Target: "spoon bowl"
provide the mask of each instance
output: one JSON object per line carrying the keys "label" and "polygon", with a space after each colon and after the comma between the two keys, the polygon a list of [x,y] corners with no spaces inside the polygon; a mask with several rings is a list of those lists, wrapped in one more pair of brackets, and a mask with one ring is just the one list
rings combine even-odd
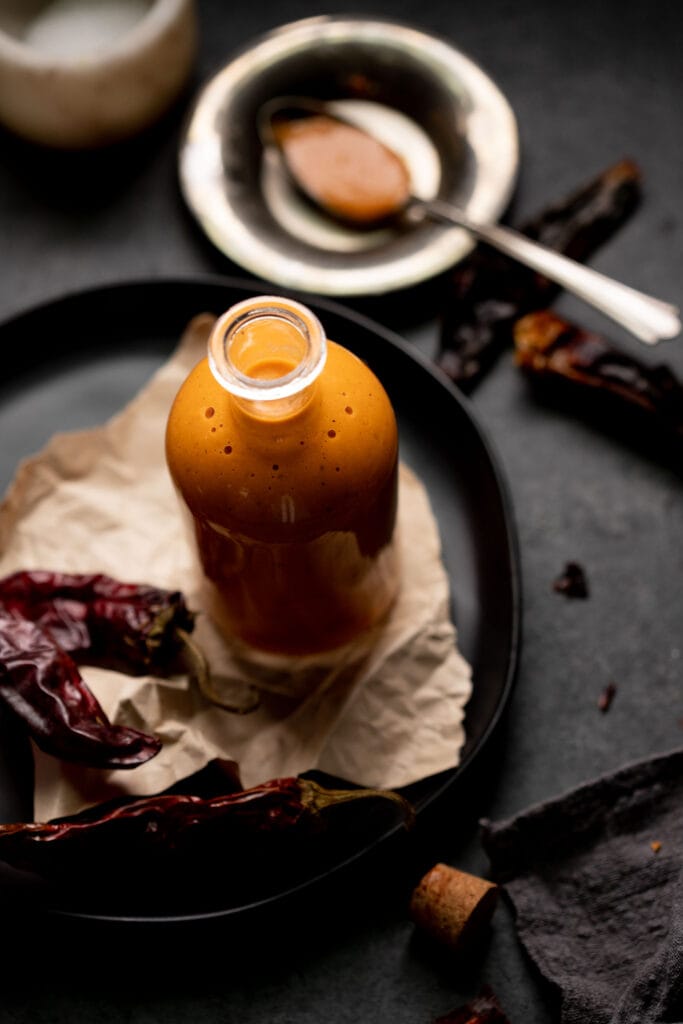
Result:
{"label": "spoon bowl", "polygon": [[267,104],[259,115],[259,132],[265,144],[277,147],[291,183],[317,207],[341,223],[362,229],[371,229],[397,219],[412,201],[410,171],[402,157],[370,132],[331,111],[326,104],[292,98]]}

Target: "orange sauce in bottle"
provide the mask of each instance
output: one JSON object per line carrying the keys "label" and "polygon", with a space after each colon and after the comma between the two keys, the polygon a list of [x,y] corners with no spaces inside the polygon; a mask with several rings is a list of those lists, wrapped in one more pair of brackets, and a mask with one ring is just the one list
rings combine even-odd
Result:
{"label": "orange sauce in bottle", "polygon": [[363,362],[342,346],[326,340],[320,323],[309,309],[288,299],[266,296],[240,303],[217,321],[209,341],[209,354],[191,372],[174,401],[167,424],[166,449],[170,474],[191,516],[200,562],[217,598],[220,620],[228,635],[253,648],[300,655],[337,647],[378,622],[388,611],[397,593],[399,576],[395,538],[398,444],[395,416],[383,387]]}

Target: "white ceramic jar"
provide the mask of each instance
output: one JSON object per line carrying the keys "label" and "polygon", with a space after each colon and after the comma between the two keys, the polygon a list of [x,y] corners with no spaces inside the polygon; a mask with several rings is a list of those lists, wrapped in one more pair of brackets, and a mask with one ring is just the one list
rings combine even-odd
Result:
{"label": "white ceramic jar", "polygon": [[193,0],[0,0],[0,121],[12,131],[32,141],[56,147],[77,148],[106,145],[136,134],[160,116],[180,93],[193,66],[197,47],[197,18]]}

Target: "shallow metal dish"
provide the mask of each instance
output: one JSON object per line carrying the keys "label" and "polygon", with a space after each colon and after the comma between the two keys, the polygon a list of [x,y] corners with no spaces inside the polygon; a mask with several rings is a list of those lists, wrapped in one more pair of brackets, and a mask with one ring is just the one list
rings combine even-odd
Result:
{"label": "shallow metal dish", "polygon": [[179,153],[180,186],[188,206],[211,241],[233,261],[261,277],[284,286],[329,295],[380,294],[407,287],[434,276],[452,266],[472,248],[472,240],[464,230],[421,222],[359,233],[333,224],[299,197],[264,152],[257,131],[257,114],[265,102],[284,95],[307,96],[336,102],[341,113],[362,123],[402,153],[410,168],[416,195],[435,195],[455,203],[473,218],[495,222],[509,201],[518,169],[518,137],[514,113],[498,88],[477,65],[451,45],[411,26],[373,19],[319,16],[288,24],[265,35],[239,53],[203,87],[188,121]]}

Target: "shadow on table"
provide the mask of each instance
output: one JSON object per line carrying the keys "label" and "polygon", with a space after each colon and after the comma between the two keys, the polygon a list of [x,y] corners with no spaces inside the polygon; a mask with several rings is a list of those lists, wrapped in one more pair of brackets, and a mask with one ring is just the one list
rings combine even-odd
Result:
{"label": "shadow on table", "polygon": [[536,382],[528,381],[527,393],[529,401],[542,411],[572,420],[606,438],[625,451],[683,478],[683,435],[675,434],[666,423],[655,418],[654,414],[636,407],[626,407],[619,400],[604,392],[587,388],[578,389],[574,386],[560,382],[540,381]]}

